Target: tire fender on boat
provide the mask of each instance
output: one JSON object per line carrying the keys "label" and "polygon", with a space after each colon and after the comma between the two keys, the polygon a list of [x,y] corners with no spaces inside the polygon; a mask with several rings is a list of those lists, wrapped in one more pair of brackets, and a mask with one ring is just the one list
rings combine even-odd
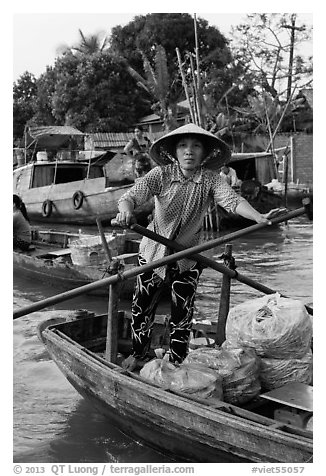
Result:
{"label": "tire fender on boat", "polygon": [[81,191],[76,191],[73,195],[72,200],[74,209],[78,210],[82,206],[83,202],[83,201],[85,197],[84,193]]}
{"label": "tire fender on boat", "polygon": [[50,200],[48,199],[44,201],[42,205],[42,215],[45,217],[50,217],[52,213],[53,206],[53,202]]}

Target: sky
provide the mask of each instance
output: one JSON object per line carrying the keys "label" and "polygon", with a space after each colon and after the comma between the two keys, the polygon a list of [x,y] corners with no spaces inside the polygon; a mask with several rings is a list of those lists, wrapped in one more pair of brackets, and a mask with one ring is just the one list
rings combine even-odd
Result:
{"label": "sky", "polygon": [[[87,14],[79,13],[75,14],[71,13],[51,13],[41,14],[19,13],[15,14],[13,19],[14,31],[13,43],[14,53],[13,76],[15,81],[24,71],[27,70],[37,76],[45,71],[45,67],[54,63],[55,58],[57,55],[57,48],[62,44],[72,45],[78,42],[79,37],[78,30],[81,29],[86,36],[101,31],[105,32],[109,35],[112,27],[119,25],[124,25],[131,21],[137,14],[137,13],[106,13],[108,14],[94,13]],[[242,14],[198,14],[198,16],[205,18],[211,24],[218,27],[222,33],[227,34],[232,24],[237,24],[241,20]]]}
{"label": "sky", "polygon": [[[93,11],[86,13],[73,12],[72,8],[67,12],[44,12],[40,9],[34,12],[32,8],[27,12],[16,9],[13,13],[13,81],[17,80],[22,73],[28,71],[37,77],[46,70],[46,65],[53,65],[58,52],[58,47],[65,45],[71,46],[78,43],[79,37],[79,28],[86,36],[100,32],[105,32],[109,37],[112,27],[119,25],[124,25],[131,21],[136,15],[146,13],[138,2],[139,10],[133,14],[135,3],[129,13],[96,13],[102,10],[93,7]],[[228,38],[232,26],[239,24],[249,12],[243,13],[196,13],[198,17],[206,19],[210,25],[218,28]],[[313,15],[301,13],[299,18],[312,26]]]}

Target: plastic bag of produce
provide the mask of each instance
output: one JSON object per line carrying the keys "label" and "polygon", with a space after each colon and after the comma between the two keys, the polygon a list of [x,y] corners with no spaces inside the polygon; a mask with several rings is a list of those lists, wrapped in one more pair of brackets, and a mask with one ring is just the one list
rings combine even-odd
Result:
{"label": "plastic bag of produce", "polygon": [[224,400],[230,403],[237,404],[242,404],[248,402],[260,393],[261,387],[259,376],[260,362],[254,350],[249,348],[230,348],[226,342],[222,346],[223,352],[231,358],[238,363],[232,371],[223,378],[223,384]]}
{"label": "plastic bag of produce", "polygon": [[313,416],[311,416],[308,421],[306,425],[306,429],[310,431],[313,431]]}
{"label": "plastic bag of produce", "polygon": [[164,359],[155,359],[144,365],[140,372],[141,377],[164,388],[189,394],[202,398],[207,398],[212,397],[222,399],[223,395],[222,388],[222,380],[217,373],[212,370],[199,365],[188,365],[183,362],[180,366],[176,366],[170,362]]}
{"label": "plastic bag of produce", "polygon": [[216,371],[222,378],[223,397],[224,401],[235,404],[239,404],[247,402],[259,394],[261,388],[258,376],[259,374],[259,359],[253,349],[245,348],[229,348],[227,344],[223,344],[221,348],[201,348],[190,352],[183,363],[204,365]]}
{"label": "plastic bag of produce", "polygon": [[210,348],[207,347],[203,348],[199,348],[189,353],[183,363],[190,364],[196,364],[203,365],[208,368],[216,370],[220,376],[224,378],[229,375],[237,368],[241,367],[241,361],[239,360],[239,356],[235,355],[234,352],[227,352],[223,347],[217,348]]}
{"label": "plastic bag of produce", "polygon": [[245,302],[232,308],[229,313],[226,326],[226,340],[235,347],[253,347],[259,356],[274,358],[300,358],[307,352],[310,346],[312,338],[312,323],[303,303],[301,301],[282,297],[277,293]]}
{"label": "plastic bag of produce", "polygon": [[295,359],[283,359],[261,358],[260,377],[262,387],[267,390],[271,390],[282,386],[291,382],[298,382],[307,384],[311,384],[313,373],[313,359],[312,352],[309,350],[303,357]]}

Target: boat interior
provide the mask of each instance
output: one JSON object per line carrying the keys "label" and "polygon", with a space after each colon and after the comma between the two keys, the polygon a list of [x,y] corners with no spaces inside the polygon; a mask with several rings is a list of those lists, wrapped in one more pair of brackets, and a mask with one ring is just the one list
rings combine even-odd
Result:
{"label": "boat interior", "polygon": [[[267,392],[263,392],[245,405],[239,406],[219,400],[213,397],[205,399],[188,394],[163,388],[162,391],[170,392],[204,405],[242,418],[292,435],[296,435],[312,440],[313,433],[309,428],[308,422],[312,420],[313,411],[312,386],[303,384],[295,383]],[[123,359],[131,353],[131,334],[130,325],[131,315],[124,311],[118,311],[118,345],[115,363],[109,360],[107,345],[107,315],[96,315],[82,310],[70,321],[63,322],[49,327],[52,331],[63,339],[73,343],[93,358],[99,360],[106,365],[133,378],[145,382],[139,374],[141,367],[147,362],[155,357],[155,349],[159,348],[168,349],[168,316],[156,315],[148,357],[144,362],[140,362],[138,368],[132,372],[122,370],[120,366]],[[194,325],[195,329],[204,332],[206,336],[214,337],[217,326],[199,323]]]}
{"label": "boat interior", "polygon": [[[64,231],[44,230],[34,226],[32,229],[32,244],[27,252],[18,250],[16,251],[41,259],[55,260],[60,259],[72,264],[71,254],[71,250],[69,247],[69,243],[80,238],[79,233],[68,232]],[[138,250],[140,241],[139,236],[135,233],[129,232],[125,242],[123,253],[119,254],[116,259],[124,260],[124,264],[134,263],[138,255]],[[93,237],[97,235],[89,235]],[[86,234],[81,236],[87,236]]]}

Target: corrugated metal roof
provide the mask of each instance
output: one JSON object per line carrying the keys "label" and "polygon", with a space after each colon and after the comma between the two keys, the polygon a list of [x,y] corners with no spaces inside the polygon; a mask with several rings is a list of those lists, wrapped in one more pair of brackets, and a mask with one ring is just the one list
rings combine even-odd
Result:
{"label": "corrugated metal roof", "polygon": [[150,115],[145,116],[140,119],[139,124],[141,123],[142,124],[149,122],[162,122],[162,120],[158,115],[154,114],[150,114]]}
{"label": "corrugated metal roof", "polygon": [[[91,141],[94,148],[103,149],[114,149],[123,148],[135,135],[131,132],[126,132],[120,133],[109,132],[105,133],[91,133],[86,135]],[[163,135],[165,131],[152,133],[144,132],[144,133],[152,142]]]}
{"label": "corrugated metal roof", "polygon": [[121,133],[108,132],[104,133],[92,133],[86,135],[93,141],[94,147],[103,149],[108,148],[120,148],[125,146],[135,135],[131,132],[123,132]]}

